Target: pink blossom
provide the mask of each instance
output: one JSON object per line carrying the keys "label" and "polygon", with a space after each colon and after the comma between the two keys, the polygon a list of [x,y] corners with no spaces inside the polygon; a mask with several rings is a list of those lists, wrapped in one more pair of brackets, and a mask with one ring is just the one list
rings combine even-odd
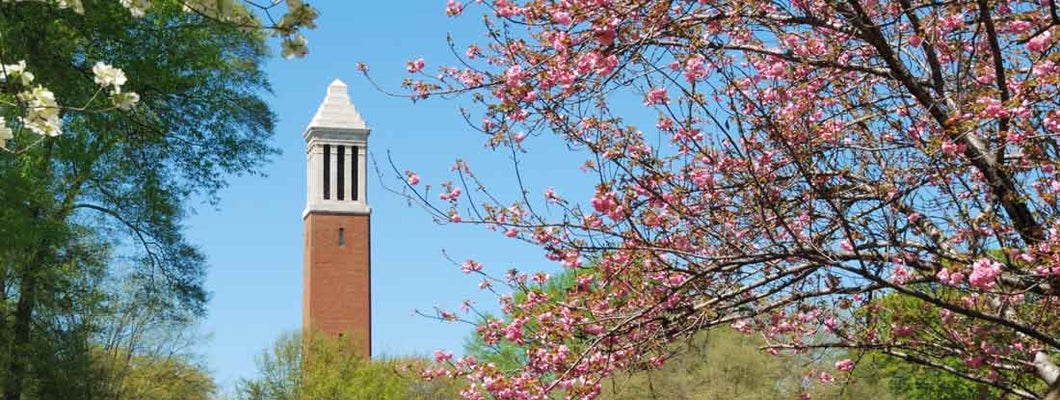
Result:
{"label": "pink blossom", "polygon": [[560,201],[558,196],[555,192],[553,188],[550,187],[546,189],[544,193],[544,197],[551,202],[556,202]]}
{"label": "pink blossom", "polygon": [[1026,45],[1029,50],[1035,52],[1044,52],[1049,46],[1051,37],[1051,33],[1048,29],[1040,34],[1029,40]]}
{"label": "pink blossom", "polygon": [[1057,71],[1056,64],[1051,60],[1045,60],[1040,62],[1033,66],[1032,71],[1033,75],[1040,78],[1049,76],[1060,71]]}
{"label": "pink blossom", "polygon": [[447,16],[457,16],[461,14],[463,10],[464,5],[458,1],[454,0],[449,0],[447,4],[446,11]]}
{"label": "pink blossom", "polygon": [[518,234],[517,230],[513,228],[509,228],[505,230],[504,234],[506,237],[513,238],[517,236]]}
{"label": "pink blossom", "polygon": [[696,54],[688,59],[685,64],[684,75],[688,82],[692,83],[707,76],[708,72],[705,65],[705,60],[703,56],[699,54]]}
{"label": "pink blossom", "polygon": [[569,13],[564,11],[554,11],[549,15],[551,15],[551,19],[553,23],[561,25],[569,25],[572,21],[571,17]]}
{"label": "pink blossom", "polygon": [[645,102],[645,105],[666,105],[669,101],[666,88],[654,88],[648,92]]}
{"label": "pink blossom", "polygon": [[673,134],[673,142],[685,144],[687,142],[698,142],[703,140],[703,136],[699,129],[691,128],[679,127]]}
{"label": "pink blossom", "polygon": [[824,371],[822,371],[818,374],[818,378],[821,383],[830,383],[834,382],[834,376]]}
{"label": "pink blossom", "polygon": [[457,213],[453,213],[450,217],[450,222],[457,223],[463,222],[462,221],[462,217]]}
{"label": "pink blossom", "polygon": [[584,332],[590,335],[596,335],[600,334],[604,332],[604,327],[600,325],[596,324],[591,324],[583,327]]}
{"label": "pink blossom", "polygon": [[516,15],[521,11],[519,7],[512,5],[506,0],[497,0],[494,5],[496,9],[496,13],[499,17],[506,18],[510,18]]}
{"label": "pink blossom", "polygon": [[434,358],[435,362],[440,363],[449,361],[452,357],[452,353],[440,350],[436,350],[434,353]]}
{"label": "pink blossom", "polygon": [[465,274],[469,274],[473,272],[478,272],[482,270],[482,265],[478,262],[474,260],[468,259],[462,265],[462,270]]}
{"label": "pink blossom", "polygon": [[604,213],[608,211],[615,206],[614,195],[611,191],[606,193],[600,193],[591,200],[592,205],[597,212]]}
{"label": "pink blossom", "polygon": [[1060,115],[1053,113],[1048,113],[1043,120],[1043,124],[1048,131],[1055,132],[1060,132]]}
{"label": "pink blossom", "polygon": [[523,333],[522,329],[523,319],[516,319],[509,325],[504,329],[504,337],[508,340],[517,343],[523,343]]}
{"label": "pink blossom", "polygon": [[524,76],[522,68],[520,65],[516,64],[508,68],[505,73],[506,83],[509,88],[515,88],[521,86],[523,83]]}
{"label": "pink blossom", "polygon": [[481,54],[480,51],[479,47],[476,45],[469,45],[465,53],[465,56],[470,59],[474,59],[475,58],[479,55]]}
{"label": "pink blossom", "polygon": [[408,176],[407,180],[408,184],[413,186],[417,185],[420,181],[420,178],[417,174],[413,173]]}
{"label": "pink blossom", "polygon": [[950,274],[948,270],[949,269],[943,268],[937,272],[936,276],[937,280],[938,280],[943,283],[948,283],[950,279]]}
{"label": "pink blossom", "polygon": [[997,276],[1000,275],[1002,264],[986,258],[982,258],[973,264],[973,270],[969,277],[969,283],[973,286],[985,290],[993,289]]}
{"label": "pink blossom", "polygon": [[420,58],[415,60],[407,62],[406,69],[408,73],[416,73],[422,71],[425,65],[425,62],[423,58]]}
{"label": "pink blossom", "polygon": [[951,323],[953,320],[953,312],[947,309],[941,309],[939,312],[941,320],[945,323]]}
{"label": "pink blossom", "polygon": [[943,141],[941,149],[945,154],[954,155],[961,151],[961,146],[958,145],[948,140]]}
{"label": "pink blossom", "polygon": [[596,211],[609,217],[616,220],[622,218],[624,210],[619,204],[616,198],[616,194],[613,192],[608,192],[604,193],[599,193],[590,201]]}
{"label": "pink blossom", "polygon": [[900,285],[904,285],[911,277],[910,272],[902,265],[897,265],[894,270],[892,277],[892,281],[896,284]]}
{"label": "pink blossom", "polygon": [[922,214],[915,212],[908,215],[907,218],[908,223],[912,224],[915,223],[920,220],[923,216]]}
{"label": "pink blossom", "polygon": [[969,357],[964,359],[965,365],[972,368],[976,368],[981,367],[984,363],[985,359],[981,356],[974,357]]}
{"label": "pink blossom", "polygon": [[457,320],[457,316],[454,314],[450,312],[442,310],[441,309],[438,313],[439,317],[447,321],[453,321]]}
{"label": "pink blossom", "polygon": [[912,335],[915,331],[915,327],[907,325],[902,325],[892,324],[891,328],[892,328],[895,337],[906,337]]}
{"label": "pink blossom", "polygon": [[1008,110],[1006,109],[998,99],[987,96],[983,96],[977,99],[976,103],[984,107],[981,113],[984,116],[990,118],[1005,118],[1009,116]]}
{"label": "pink blossom", "polygon": [[855,364],[853,360],[849,359],[843,359],[836,362],[835,366],[838,371],[848,372],[854,369]]}
{"label": "pink blossom", "polygon": [[550,275],[546,273],[542,272],[537,272],[532,276],[531,280],[536,283],[540,284],[544,284],[545,283],[550,279]]}
{"label": "pink blossom", "polygon": [[1007,28],[1009,32],[1018,34],[1023,33],[1029,30],[1033,26],[1030,22],[1022,20],[1016,20],[1011,21],[1007,24]]}

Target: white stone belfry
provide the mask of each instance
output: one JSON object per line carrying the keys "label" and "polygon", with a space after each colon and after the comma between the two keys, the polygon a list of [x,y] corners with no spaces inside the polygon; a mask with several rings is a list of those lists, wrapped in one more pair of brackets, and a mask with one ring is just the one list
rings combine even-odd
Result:
{"label": "white stone belfry", "polygon": [[303,216],[313,212],[357,214],[370,214],[370,209],[367,202],[366,181],[366,169],[367,139],[371,131],[350,100],[345,83],[337,79],[327,87],[327,94],[305,132],[307,168],[307,204]]}

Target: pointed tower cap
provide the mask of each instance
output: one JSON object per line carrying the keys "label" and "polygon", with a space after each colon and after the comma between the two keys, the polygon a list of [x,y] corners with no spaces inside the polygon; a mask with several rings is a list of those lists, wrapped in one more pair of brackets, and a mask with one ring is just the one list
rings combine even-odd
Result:
{"label": "pointed tower cap", "polygon": [[367,130],[368,128],[365,122],[350,100],[347,89],[348,85],[336,78],[327,88],[327,94],[307,128],[307,131],[316,128],[321,128],[351,130]]}

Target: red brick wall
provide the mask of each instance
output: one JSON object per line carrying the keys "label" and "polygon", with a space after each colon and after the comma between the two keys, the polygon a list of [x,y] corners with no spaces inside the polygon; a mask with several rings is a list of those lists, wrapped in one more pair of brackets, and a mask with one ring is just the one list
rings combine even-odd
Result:
{"label": "red brick wall", "polygon": [[[329,335],[342,334],[354,341],[355,348],[366,357],[370,357],[371,342],[370,333],[370,220],[368,215],[337,214],[312,212],[304,220],[305,233],[304,264],[303,328],[307,333],[316,330]],[[338,240],[340,227],[344,230],[345,244],[340,247]]]}

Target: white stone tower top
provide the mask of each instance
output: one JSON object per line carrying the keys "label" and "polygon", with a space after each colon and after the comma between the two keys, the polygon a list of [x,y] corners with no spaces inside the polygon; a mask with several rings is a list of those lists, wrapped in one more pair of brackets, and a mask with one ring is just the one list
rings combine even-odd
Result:
{"label": "white stone tower top", "polygon": [[366,189],[366,167],[367,139],[371,131],[350,100],[345,83],[337,79],[328,86],[326,96],[305,131],[307,167],[307,204],[303,217],[312,212],[347,214],[369,214]]}
{"label": "white stone tower top", "polygon": [[355,130],[368,130],[367,125],[350,100],[347,90],[348,86],[339,79],[335,79],[327,88],[327,94],[307,128],[307,133],[314,128],[350,129]]}

